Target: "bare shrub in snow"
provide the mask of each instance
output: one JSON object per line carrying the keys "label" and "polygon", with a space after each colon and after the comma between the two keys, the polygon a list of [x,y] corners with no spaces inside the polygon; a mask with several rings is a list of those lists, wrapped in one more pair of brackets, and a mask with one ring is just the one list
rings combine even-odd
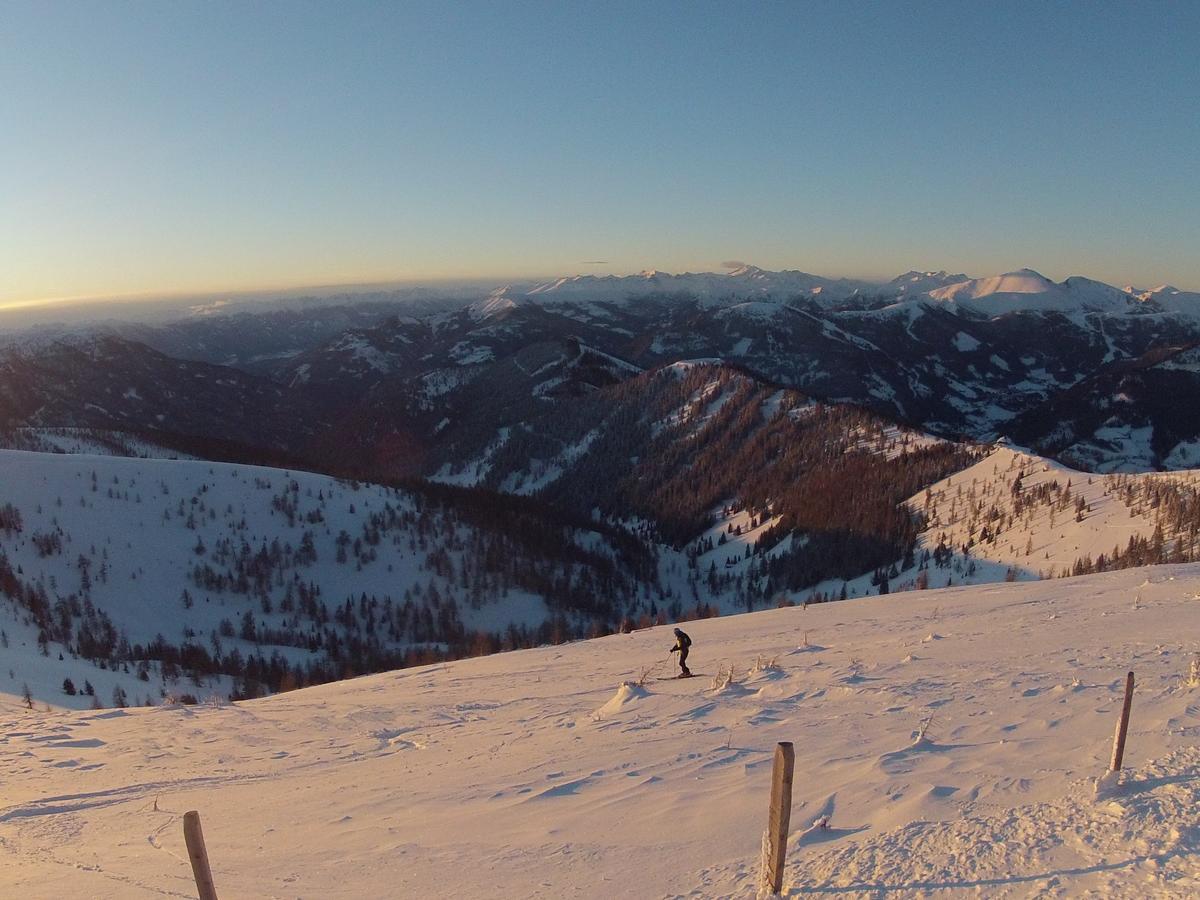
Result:
{"label": "bare shrub in snow", "polygon": [[727,688],[735,683],[734,672],[733,668],[731,664],[724,664],[719,667],[711,682],[711,689],[714,691],[719,691]]}
{"label": "bare shrub in snow", "polygon": [[780,668],[777,662],[777,657],[766,658],[760,654],[756,658],[755,663],[751,669],[752,674],[768,671],[778,671]]}
{"label": "bare shrub in snow", "polygon": [[651,665],[642,668],[638,677],[635,682],[639,686],[644,686],[653,678],[657,677],[662,667],[663,663],[661,660]]}

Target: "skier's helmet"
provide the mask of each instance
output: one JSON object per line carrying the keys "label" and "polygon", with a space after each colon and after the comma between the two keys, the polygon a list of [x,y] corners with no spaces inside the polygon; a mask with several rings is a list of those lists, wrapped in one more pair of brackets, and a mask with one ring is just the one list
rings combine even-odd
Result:
{"label": "skier's helmet", "polygon": [[674,634],[677,636],[682,636],[683,632],[680,628],[676,627],[675,629],[674,627]]}

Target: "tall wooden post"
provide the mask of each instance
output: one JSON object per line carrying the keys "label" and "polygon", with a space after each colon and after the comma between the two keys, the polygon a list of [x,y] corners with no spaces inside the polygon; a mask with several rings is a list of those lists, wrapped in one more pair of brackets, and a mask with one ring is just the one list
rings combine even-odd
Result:
{"label": "tall wooden post", "polygon": [[766,884],[774,894],[781,892],[787,850],[787,841],[790,823],[794,766],[794,750],[792,742],[779,742],[774,757],[772,786],[767,835]]}
{"label": "tall wooden post", "polygon": [[1134,674],[1131,670],[1127,675],[1123,707],[1115,735],[1110,771],[1117,772],[1121,769],[1122,765],[1134,687]]}
{"label": "tall wooden post", "polygon": [[198,812],[194,810],[184,814],[184,836],[198,892],[199,900],[218,900],[212,876]]}

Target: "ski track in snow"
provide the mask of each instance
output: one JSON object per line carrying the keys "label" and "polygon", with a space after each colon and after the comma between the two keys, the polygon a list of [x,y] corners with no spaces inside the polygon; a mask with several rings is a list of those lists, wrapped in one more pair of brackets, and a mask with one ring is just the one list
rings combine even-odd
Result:
{"label": "ski track in snow", "polygon": [[[1200,890],[1200,690],[1185,681],[1200,629],[1200,564],[1124,571],[1078,579],[955,588],[785,609],[691,623],[694,669],[712,674],[731,666],[735,681],[717,690],[712,676],[670,681],[670,627],[354,679],[245,703],[105,711],[27,711],[13,698],[1,701],[0,897],[194,897],[181,826],[183,811],[200,809],[218,891],[236,897],[753,897],[775,741],[793,740],[797,759],[786,896],[1193,896]],[[1097,800],[1092,782],[1106,767],[1126,669],[1138,677],[1123,785]]]}

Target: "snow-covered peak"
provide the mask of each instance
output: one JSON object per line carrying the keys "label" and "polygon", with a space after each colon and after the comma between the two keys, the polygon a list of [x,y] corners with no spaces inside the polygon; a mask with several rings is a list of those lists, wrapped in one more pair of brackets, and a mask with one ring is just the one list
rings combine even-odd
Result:
{"label": "snow-covered peak", "polygon": [[1151,289],[1145,290],[1127,286],[1124,292],[1143,300],[1154,300],[1165,303],[1169,303],[1175,300],[1189,300],[1193,298],[1200,298],[1200,293],[1185,291],[1168,284],[1164,284]]}
{"label": "snow-covered peak", "polygon": [[732,268],[727,274],[731,278],[762,278],[770,274],[764,270],[756,266],[748,264],[742,264]]}
{"label": "snow-covered peak", "polygon": [[939,280],[947,275],[945,270],[922,272],[915,270],[910,270],[892,279],[891,284],[902,285],[919,282],[925,279],[931,278]]}
{"label": "snow-covered peak", "polygon": [[928,291],[928,296],[935,300],[953,303],[993,315],[1022,311],[1050,311],[1066,313],[1103,312],[1121,312],[1129,307],[1129,296],[1108,284],[1077,276],[1056,283],[1032,269],[1025,268],[999,275],[969,280]]}
{"label": "snow-covered peak", "polygon": [[873,287],[870,283],[855,280],[827,278],[795,270],[771,271],[739,262],[726,273],[687,273],[673,274],[651,269],[629,276],[608,276],[581,275],[561,278],[536,285],[525,293],[543,302],[564,301],[588,301],[615,302],[654,295],[691,297],[707,303],[719,303],[768,298],[781,301],[802,295],[813,296],[820,295],[824,300],[838,301]]}
{"label": "snow-covered peak", "polygon": [[970,280],[936,289],[930,292],[936,299],[976,299],[997,294],[1037,294],[1050,292],[1055,289],[1055,284],[1034,270],[1026,268],[1015,271],[988,277]]}
{"label": "snow-covered peak", "polygon": [[475,321],[481,321],[517,307],[517,302],[512,295],[513,291],[512,285],[505,285],[494,290],[486,297],[471,304],[468,308],[468,313]]}
{"label": "snow-covered peak", "polygon": [[911,270],[893,279],[885,288],[898,294],[913,295],[925,293],[949,285],[970,281],[969,276],[961,273],[957,274],[950,274],[944,270],[932,271],[923,271]]}
{"label": "snow-covered peak", "polygon": [[1150,305],[1167,313],[1172,313],[1200,319],[1200,292],[1190,292],[1181,290],[1169,284],[1163,284],[1155,288],[1147,290],[1141,290],[1128,285],[1124,292],[1139,303]]}

